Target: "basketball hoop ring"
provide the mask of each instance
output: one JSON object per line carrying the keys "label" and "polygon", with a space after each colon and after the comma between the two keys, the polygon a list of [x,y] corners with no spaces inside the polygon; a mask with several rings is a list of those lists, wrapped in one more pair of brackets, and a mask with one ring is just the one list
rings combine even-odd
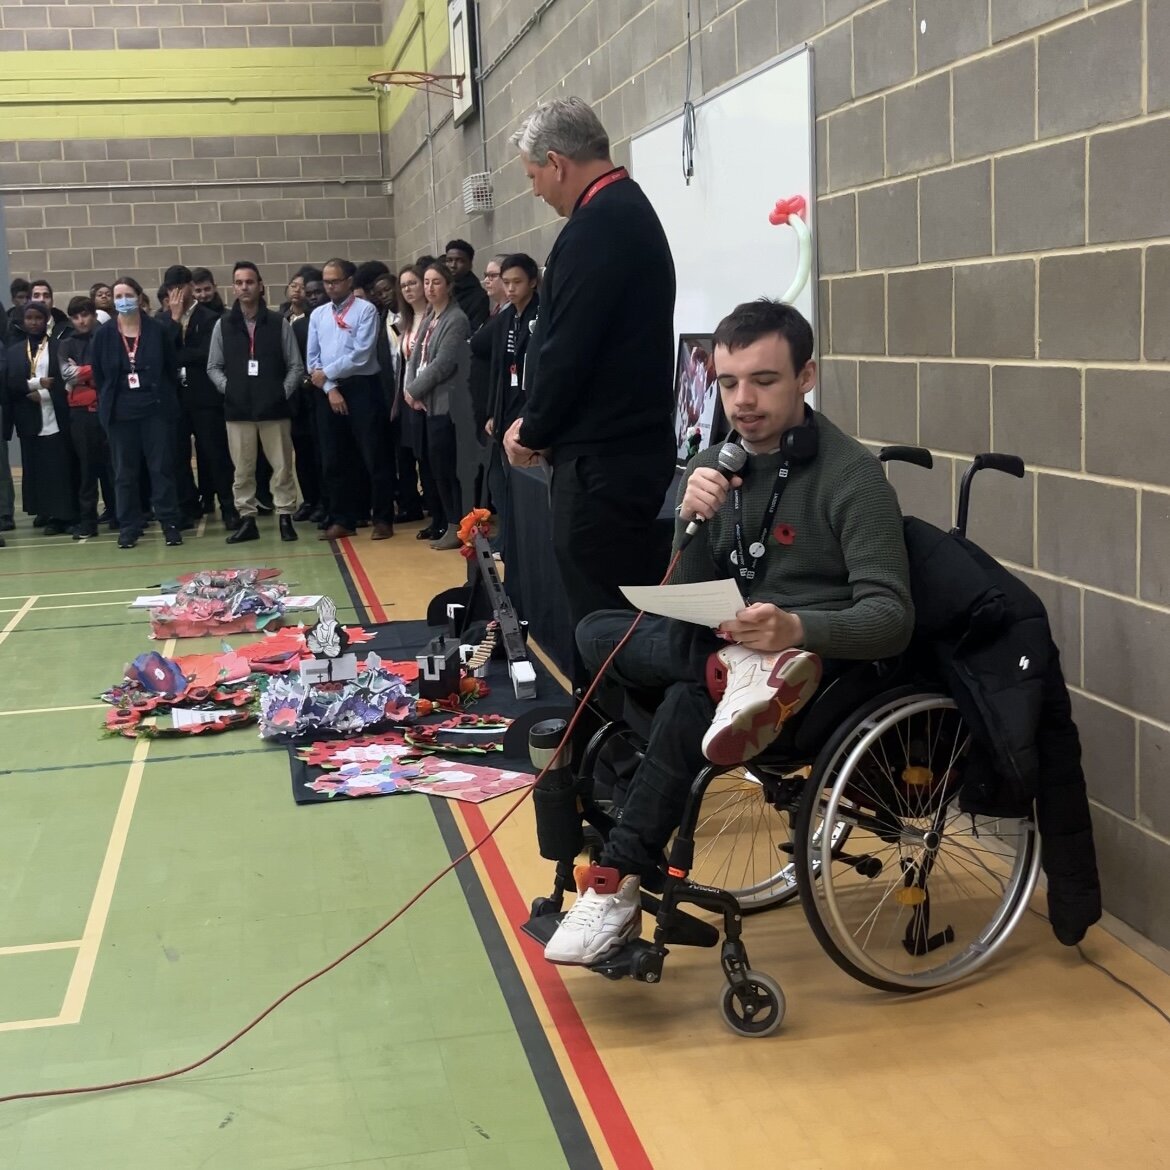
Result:
{"label": "basketball hoop ring", "polygon": [[367,81],[388,93],[396,87],[402,87],[458,100],[463,97],[463,84],[466,77],[462,74],[437,74],[424,71],[404,70],[390,70],[369,75]]}

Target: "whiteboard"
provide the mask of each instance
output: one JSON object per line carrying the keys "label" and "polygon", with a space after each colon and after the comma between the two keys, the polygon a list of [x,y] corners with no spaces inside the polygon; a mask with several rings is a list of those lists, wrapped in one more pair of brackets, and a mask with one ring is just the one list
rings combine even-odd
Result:
{"label": "whiteboard", "polygon": [[798,241],[792,227],[771,225],[767,220],[777,201],[799,194],[807,201],[806,221],[814,236],[813,273],[793,303],[816,328],[814,112],[812,93],[812,49],[803,45],[696,102],[694,174],[688,187],[682,169],[683,116],[679,112],[631,139],[631,172],[650,200],[663,225],[673,253],[678,286],[675,314],[675,334],[709,333],[736,304],[763,296],[781,297],[797,273]]}

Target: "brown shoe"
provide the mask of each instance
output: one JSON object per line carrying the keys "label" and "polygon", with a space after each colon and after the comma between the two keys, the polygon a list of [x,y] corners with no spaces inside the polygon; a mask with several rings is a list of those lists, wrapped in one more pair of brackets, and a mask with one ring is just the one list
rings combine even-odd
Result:
{"label": "brown shoe", "polygon": [[318,535],[318,540],[330,541],[337,540],[347,537],[352,537],[356,535],[355,531],[338,524],[332,524]]}
{"label": "brown shoe", "polygon": [[390,538],[394,536],[394,529],[391,523],[375,521],[372,526],[371,535],[371,540],[382,540]]}

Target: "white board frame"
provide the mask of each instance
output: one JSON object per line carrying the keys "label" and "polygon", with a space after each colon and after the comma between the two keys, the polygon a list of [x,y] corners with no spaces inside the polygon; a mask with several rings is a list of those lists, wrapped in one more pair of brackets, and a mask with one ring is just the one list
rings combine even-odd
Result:
{"label": "white board frame", "polygon": [[[699,130],[695,139],[702,141],[701,121],[705,110],[728,95],[799,56],[807,55],[807,85],[804,89],[808,131],[807,173],[796,189],[775,191],[773,200],[801,194],[806,200],[805,218],[813,240],[812,266],[808,282],[795,302],[813,326],[819,353],[820,345],[816,235],[816,185],[815,54],[812,46],[804,42],[704,95],[694,103]],[[642,185],[671,236],[671,217],[665,205],[672,193],[686,199],[687,189],[681,166],[682,110],[676,110],[631,137],[630,168],[633,177]],[[663,189],[656,177],[648,184],[638,172],[639,143],[672,125],[677,129],[679,162],[675,171],[676,181]],[[713,321],[697,321],[687,313],[684,294],[676,302],[675,325],[675,345],[681,334],[712,332],[720,317],[741,301],[763,295],[778,297],[787,289],[795,273],[794,261],[790,267],[779,263],[769,288],[745,289],[727,294],[727,303]],[[685,283],[695,279],[687,270],[684,250],[677,239],[670,239],[681,293]],[[795,233],[789,228],[768,226],[765,220],[772,206],[759,206],[760,222],[768,232],[787,232],[792,239],[783,251],[796,255]],[[696,153],[693,184],[701,180],[701,168],[713,165]],[[734,258],[742,272],[758,261],[756,257],[750,255]],[[769,237],[761,232],[761,244]]]}
{"label": "white board frame", "polygon": [[476,0],[448,0],[447,9],[449,40],[450,72],[455,75],[462,75],[462,82],[457,84],[457,92],[453,99],[453,122],[455,127],[460,127],[477,113],[477,87],[475,79],[477,64],[475,53],[476,40],[472,22],[478,20],[478,14]]}

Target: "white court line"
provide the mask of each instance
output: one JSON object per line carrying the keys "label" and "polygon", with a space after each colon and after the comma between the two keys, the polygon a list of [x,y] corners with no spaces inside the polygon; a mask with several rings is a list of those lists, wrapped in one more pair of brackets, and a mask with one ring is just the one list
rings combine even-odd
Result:
{"label": "white court line", "polygon": [[[100,872],[79,948],[58,1019],[62,1023],[78,1023],[81,1018],[108,918],[114,892],[152,739],[147,738],[136,739],[130,766]],[[173,657],[177,639],[169,639],[162,650],[163,657]]]}
{"label": "white court line", "polygon": [[0,956],[12,955],[71,949],[75,949],[81,947],[81,940],[75,940],[37,944],[29,944],[20,946],[0,947]]}
{"label": "white court line", "polygon": [[[36,606],[36,612],[40,613],[44,612],[87,608],[110,607],[123,607],[129,609],[133,599],[123,601],[110,601],[87,603],[79,603],[60,605],[52,605],[48,606],[40,605]],[[52,632],[50,627],[46,632]]]}
{"label": "white court line", "polygon": [[72,706],[51,707],[36,709],[6,710],[0,710],[0,717],[30,715],[51,714],[77,711],[105,709],[108,704],[98,703]]}
{"label": "white court line", "polygon": [[2,645],[26,614],[32,610],[38,600],[38,596],[34,595],[29,597],[21,607],[8,622],[0,633],[0,645]]}
{"label": "white court line", "polygon": [[[42,594],[38,595],[39,599],[49,599],[65,597],[103,595],[119,594],[128,595],[132,597],[137,596],[141,589],[137,591],[132,587],[122,587],[124,588],[84,591],[76,591]],[[16,600],[23,601],[30,595],[22,594],[23,595],[0,596],[0,601]],[[31,576],[36,574],[30,572]]]}
{"label": "white court line", "polygon": [[61,1025],[76,1022],[74,1021],[66,1020],[59,1016],[58,1017],[0,1022],[0,1033],[14,1031],[38,1029]]}

